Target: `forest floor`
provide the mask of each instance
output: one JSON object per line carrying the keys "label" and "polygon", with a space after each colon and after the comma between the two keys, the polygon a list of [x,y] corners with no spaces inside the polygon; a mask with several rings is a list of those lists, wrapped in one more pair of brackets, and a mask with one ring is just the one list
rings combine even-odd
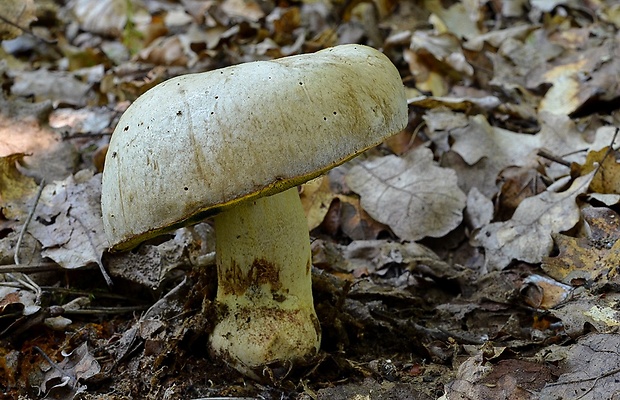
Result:
{"label": "forest floor", "polygon": [[[620,168],[617,136],[620,125],[620,4],[613,0],[461,0],[207,0],[3,0],[0,9],[0,398],[111,399],[575,399],[612,399],[620,395],[620,274]],[[101,220],[101,174],[110,137],[122,113],[141,93],[174,76],[316,51],[344,43],[366,44],[382,51],[397,66],[405,86],[409,109],[409,125],[383,144],[299,188],[312,240],[314,302],[323,333],[320,354],[309,365],[263,383],[249,380],[209,354],[206,343],[212,326],[216,281],[213,226],[208,220],[122,253],[109,254]]]}

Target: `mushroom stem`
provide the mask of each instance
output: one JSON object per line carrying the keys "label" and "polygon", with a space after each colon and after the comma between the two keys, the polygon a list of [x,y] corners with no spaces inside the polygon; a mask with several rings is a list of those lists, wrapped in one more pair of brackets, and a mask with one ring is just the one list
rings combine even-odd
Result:
{"label": "mushroom stem", "polygon": [[210,340],[211,350],[241,372],[260,381],[263,367],[267,365],[277,372],[277,368],[288,368],[308,361],[317,353],[320,343],[320,327],[314,310],[311,283],[311,253],[307,224],[297,189],[295,187],[278,194],[245,202],[215,216],[216,236],[216,254],[218,273],[218,284],[217,301],[225,310],[221,320],[216,325]]}

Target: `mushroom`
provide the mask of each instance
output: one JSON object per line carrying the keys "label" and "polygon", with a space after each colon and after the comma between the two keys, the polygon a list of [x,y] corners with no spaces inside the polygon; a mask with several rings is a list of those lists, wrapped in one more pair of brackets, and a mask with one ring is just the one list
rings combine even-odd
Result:
{"label": "mushroom", "polygon": [[308,228],[296,187],[376,145],[403,128],[407,121],[407,102],[399,73],[389,59],[377,50],[361,45],[341,45],[311,54],[248,63],[203,73],[180,76],[161,83],[138,98],[123,114],[112,136],[106,158],[102,187],[102,210],[104,226],[112,251],[127,250],[152,237],[215,215],[216,255],[218,282],[216,301],[222,311],[209,340],[210,351],[247,376],[261,381],[264,367],[283,370],[308,362],[318,353],[321,329],[314,309],[311,286],[311,255]]}

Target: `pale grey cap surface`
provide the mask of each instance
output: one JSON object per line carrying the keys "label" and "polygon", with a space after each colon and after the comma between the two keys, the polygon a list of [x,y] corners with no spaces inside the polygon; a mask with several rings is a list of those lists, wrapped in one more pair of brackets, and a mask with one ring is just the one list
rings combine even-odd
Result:
{"label": "pale grey cap surface", "polygon": [[102,209],[105,232],[113,249],[128,249],[147,239],[184,224],[194,222],[247,198],[273,194],[309,180],[377,144],[404,128],[407,122],[407,103],[400,75],[389,59],[377,50],[361,45],[343,45],[309,54],[243,64],[203,73],[180,76],[161,83],[137,99],[122,116],[113,134],[106,157],[102,188]]}

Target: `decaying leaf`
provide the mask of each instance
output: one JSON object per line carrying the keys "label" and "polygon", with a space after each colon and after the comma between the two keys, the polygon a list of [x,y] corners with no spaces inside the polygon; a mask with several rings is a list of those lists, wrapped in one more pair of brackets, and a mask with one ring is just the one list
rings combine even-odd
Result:
{"label": "decaying leaf", "polygon": [[544,386],[553,376],[553,369],[551,365],[522,360],[510,359],[502,360],[495,364],[488,361],[483,351],[466,360],[459,368],[456,379],[447,385],[445,395],[440,399],[458,399],[481,400],[506,398],[523,400],[536,399],[536,392]]}
{"label": "decaying leaf", "polygon": [[491,110],[495,108],[501,103],[500,99],[494,96],[463,98],[423,96],[418,96],[413,98],[408,99],[408,104],[419,107],[431,109],[441,107],[446,107],[452,110],[459,111],[468,111],[472,109],[479,108],[483,110]]}
{"label": "decaying leaf", "polygon": [[101,369],[100,365],[91,353],[86,342],[85,342],[70,353],[63,353],[64,359],[58,364],[54,366],[47,366],[43,383],[39,386],[42,392],[52,394],[53,398],[70,400],[76,397],[75,395],[86,390],[87,386],[83,384],[83,381],[93,377],[99,373]]}
{"label": "decaying leaf", "polygon": [[548,185],[545,182],[541,173],[536,169],[529,167],[515,167],[509,167],[503,170],[498,177],[500,184],[500,188],[497,197],[497,202],[496,220],[506,220],[510,218],[518,206],[524,199],[537,195],[546,189]]}
{"label": "decaying leaf", "polygon": [[543,400],[568,399],[594,400],[616,398],[612,394],[620,392],[620,354],[618,350],[620,346],[620,336],[616,334],[602,334],[594,333],[579,339],[577,344],[571,345],[564,359],[560,364],[562,373],[556,382],[549,383],[541,390],[539,399]]}
{"label": "decaying leaf", "polygon": [[110,254],[106,259],[106,265],[109,272],[112,277],[121,277],[130,281],[135,282],[150,288],[153,290],[157,290],[170,271],[176,268],[184,267],[191,268],[190,262],[188,256],[188,248],[192,240],[191,234],[188,228],[181,228],[175,232],[174,238],[157,245],[145,244],[135,251],[123,254]]}
{"label": "decaying leaf", "polygon": [[[560,64],[547,70],[542,77],[544,81],[553,85],[540,102],[540,110],[557,114],[569,115],[584,107],[587,102],[606,101],[617,98],[620,93],[620,83],[618,83],[618,72],[620,65],[618,58],[620,54],[617,44],[618,36],[608,38],[599,43],[595,41],[579,55],[568,55]],[[583,77],[587,74],[587,78]]]}
{"label": "decaying leaf", "polygon": [[609,208],[594,208],[590,207],[581,211],[587,225],[587,237],[572,237],[556,233],[552,235],[553,239],[559,250],[559,255],[552,257],[544,257],[542,267],[547,274],[555,279],[574,286],[586,284],[591,285],[600,277],[606,277],[620,265],[620,216]]}
{"label": "decaying leaf", "polygon": [[[457,113],[444,111],[428,113],[425,118],[431,132],[431,140],[442,148],[447,145],[442,141],[452,138],[454,142],[443,156],[442,165],[449,166],[455,170],[459,177],[459,186],[464,190],[468,191],[475,187],[481,192],[488,197],[494,196],[498,190],[496,180],[499,173],[506,168],[512,166],[531,166],[535,161],[536,150],[540,147],[540,140],[537,136],[518,133],[492,126],[482,114],[467,118]],[[447,125],[445,121],[453,121]]]}
{"label": "decaying leaf", "polygon": [[84,170],[64,180],[48,184],[43,191],[33,220],[29,226],[28,230],[44,247],[43,255],[52,259],[65,268],[72,269],[83,267],[91,263],[96,263],[102,268],[101,259],[102,253],[108,247],[103,230],[100,207],[100,195],[101,175],[93,175],[88,171]]}
{"label": "decaying leaf", "polygon": [[469,191],[467,198],[467,206],[465,210],[465,218],[471,228],[476,229],[489,224],[493,217],[493,205],[492,201],[482,194],[477,188],[474,188]]}
{"label": "decaying leaf", "polygon": [[40,122],[34,115],[38,110],[47,118],[49,111],[42,111],[41,108],[51,107],[51,102],[36,105],[17,103],[5,103],[0,98],[0,109],[7,112],[9,107],[4,108],[5,105],[10,104],[20,110],[27,115],[5,115],[0,112],[0,156],[8,156],[17,157],[16,153],[26,153],[17,161],[24,166],[29,176],[33,176],[39,179],[44,179],[49,182],[58,179],[63,179],[68,175],[74,172],[76,160],[79,156],[73,143],[61,140],[61,135],[56,132],[44,123]]}
{"label": "decaying leaf", "polygon": [[593,172],[576,179],[566,191],[558,192],[548,190],[538,195],[523,200],[517,208],[512,218],[508,221],[492,223],[482,228],[475,236],[475,241],[485,249],[486,257],[485,265],[488,270],[503,269],[514,259],[533,263],[537,263],[550,253],[553,246],[551,234],[561,232],[571,228],[579,221],[579,209],[575,201],[576,197],[586,191],[593,177]]}
{"label": "decaying leaf", "polygon": [[364,161],[352,168],[346,178],[347,185],[360,195],[362,207],[376,220],[389,226],[401,239],[414,241],[427,237],[441,237],[458,226],[463,218],[462,211],[465,206],[466,196],[457,186],[456,174],[451,170],[438,167],[433,161],[433,156],[430,150],[420,147],[402,157],[388,156],[372,160]]}
{"label": "decaying leaf", "polygon": [[434,276],[448,279],[456,277],[459,273],[457,268],[452,267],[447,263],[441,260],[431,249],[418,243],[412,242],[401,243],[381,240],[356,240],[345,246],[317,240],[313,244],[313,264],[328,268],[338,273],[348,273],[356,277],[367,275],[385,275],[390,265],[399,265],[412,271],[420,265],[425,265],[425,272]]}
{"label": "decaying leaf", "polygon": [[[29,291],[12,287],[6,287],[0,286],[0,316],[4,313],[7,308],[11,307],[15,307],[19,308],[22,314],[26,316],[31,315],[39,311],[41,307],[36,304],[36,298],[35,294]],[[16,310],[12,309],[13,313]]]}
{"label": "decaying leaf", "polygon": [[533,151],[539,147],[539,142],[536,136],[520,134],[503,129],[491,126],[483,115],[477,115],[469,118],[469,124],[463,128],[457,128],[450,131],[455,140],[452,150],[460,154],[468,164],[473,165],[485,156],[491,160],[493,170],[498,172],[508,166],[522,166],[527,164],[531,158]]}
{"label": "decaying leaf", "polygon": [[605,194],[620,194],[620,164],[617,160],[617,151],[609,149],[611,147],[606,147],[598,151],[590,151],[582,168],[582,173],[587,173],[594,170],[599,169],[598,173],[594,177],[590,185],[590,190],[596,193]]}
{"label": "decaying leaf", "polygon": [[588,332],[593,330],[601,333],[613,333],[617,332],[620,326],[620,313],[617,308],[620,303],[620,296],[616,293],[608,293],[604,296],[594,296],[588,295],[583,292],[575,291],[570,301],[562,303],[554,308],[549,310],[550,315],[560,320],[564,331],[569,336],[575,338]]}

